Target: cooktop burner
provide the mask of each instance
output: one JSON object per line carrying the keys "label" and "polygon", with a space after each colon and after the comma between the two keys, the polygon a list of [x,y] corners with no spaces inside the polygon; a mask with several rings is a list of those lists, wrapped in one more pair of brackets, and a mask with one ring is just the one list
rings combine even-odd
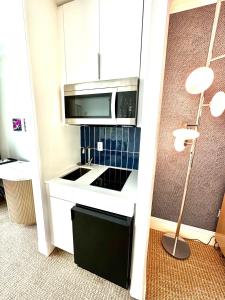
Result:
{"label": "cooktop burner", "polygon": [[92,186],[96,186],[108,189],[116,190],[117,191],[121,191],[123,187],[131,172],[131,171],[124,170],[120,169],[109,168],[104,172],[96,179],[91,183]]}

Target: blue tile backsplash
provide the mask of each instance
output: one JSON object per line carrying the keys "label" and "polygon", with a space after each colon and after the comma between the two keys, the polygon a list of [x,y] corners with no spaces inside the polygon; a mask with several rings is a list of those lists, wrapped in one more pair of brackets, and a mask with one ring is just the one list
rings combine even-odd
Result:
{"label": "blue tile backsplash", "polygon": [[[140,128],[134,127],[119,127],[113,126],[109,127],[89,126],[81,126],[81,162],[83,163],[87,162],[87,150],[82,151],[83,148],[90,147],[90,156],[92,159],[92,163],[97,164],[130,169],[138,169],[139,157],[140,133]],[[103,151],[97,151],[97,142],[103,142]]]}

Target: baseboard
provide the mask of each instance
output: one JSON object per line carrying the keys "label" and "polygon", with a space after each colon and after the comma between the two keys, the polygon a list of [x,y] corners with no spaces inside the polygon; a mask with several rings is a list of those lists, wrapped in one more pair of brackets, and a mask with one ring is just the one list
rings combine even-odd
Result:
{"label": "baseboard", "polygon": [[[215,236],[215,232],[199,228],[192,226],[182,224],[181,226],[180,235],[185,238],[193,239],[197,239],[200,240],[205,243],[208,243],[211,237]],[[151,217],[151,219],[150,228],[153,229],[164,232],[175,232],[177,223],[163,219],[158,218],[154,217]],[[214,245],[215,239],[213,238],[210,243],[210,245]]]}

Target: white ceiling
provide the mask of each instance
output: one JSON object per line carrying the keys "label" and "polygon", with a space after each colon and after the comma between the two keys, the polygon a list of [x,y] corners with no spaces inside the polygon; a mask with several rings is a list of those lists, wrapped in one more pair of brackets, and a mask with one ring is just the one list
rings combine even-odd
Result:
{"label": "white ceiling", "polygon": [[[218,2],[215,0],[177,0],[170,0],[171,2],[171,4],[170,13],[174,13],[185,10],[195,8],[206,5],[212,4]],[[72,0],[55,0],[55,1],[58,6],[68,2],[74,1]],[[223,1],[225,0],[221,0]]]}

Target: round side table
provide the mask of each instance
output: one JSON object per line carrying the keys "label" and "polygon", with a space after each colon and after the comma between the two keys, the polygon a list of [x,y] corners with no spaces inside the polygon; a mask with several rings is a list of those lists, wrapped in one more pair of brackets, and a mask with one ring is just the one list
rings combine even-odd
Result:
{"label": "round side table", "polygon": [[31,175],[31,166],[29,162],[16,161],[4,165],[0,165],[0,176],[3,180],[3,184],[5,192],[6,199],[9,215],[10,220],[15,223],[27,225],[31,225],[36,223],[34,204],[32,184]]}

